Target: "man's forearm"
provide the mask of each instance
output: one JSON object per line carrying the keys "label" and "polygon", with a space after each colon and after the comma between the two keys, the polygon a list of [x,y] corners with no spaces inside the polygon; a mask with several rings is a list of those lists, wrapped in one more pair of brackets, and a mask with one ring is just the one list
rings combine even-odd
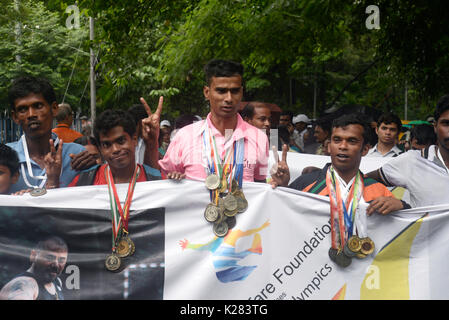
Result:
{"label": "man's forearm", "polygon": [[158,162],[159,160],[158,141],[156,141],[152,143],[145,143],[144,164],[148,165],[153,168],[156,169],[160,170],[160,167]]}

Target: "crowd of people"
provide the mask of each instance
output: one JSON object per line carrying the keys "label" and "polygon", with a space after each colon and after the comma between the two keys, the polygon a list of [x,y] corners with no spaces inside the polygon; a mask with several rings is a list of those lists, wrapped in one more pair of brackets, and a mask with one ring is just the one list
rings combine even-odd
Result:
{"label": "crowd of people", "polygon": [[[270,183],[273,187],[282,186],[331,197],[331,201],[339,201],[335,197],[367,204],[366,214],[385,214],[405,208],[448,203],[447,196],[449,189],[449,95],[443,96],[435,106],[434,123],[415,126],[405,135],[401,120],[393,113],[384,113],[374,124],[363,114],[347,114],[335,119],[324,117],[312,120],[305,114],[281,113],[278,125],[272,122],[272,110],[268,104],[261,102],[250,102],[240,111],[239,106],[243,97],[243,67],[240,63],[224,60],[212,60],[204,67],[206,83],[202,92],[210,106],[210,111],[204,119],[196,115],[184,115],[173,121],[162,120],[163,97],[153,112],[144,98],[127,110],[107,110],[100,114],[86,134],[80,134],[70,128],[73,119],[71,108],[66,104],[58,105],[52,86],[47,80],[33,77],[22,77],[14,80],[9,91],[9,98],[12,117],[23,129],[23,135],[19,141],[0,146],[0,193],[20,195],[28,191],[33,195],[42,195],[49,189],[89,185],[126,183],[164,179],[179,179],[207,180],[214,175],[218,177],[218,185],[235,182],[242,189],[242,182]],[[330,162],[323,168],[312,168],[290,183],[289,152],[330,156]],[[359,168],[362,157],[395,157],[378,170],[368,173],[361,173]],[[386,186],[402,186],[410,192],[410,204],[395,198]],[[283,154],[272,168],[268,168],[269,149],[272,145]],[[354,187],[363,184],[361,192],[354,192]],[[59,125],[52,127],[54,117]]]}

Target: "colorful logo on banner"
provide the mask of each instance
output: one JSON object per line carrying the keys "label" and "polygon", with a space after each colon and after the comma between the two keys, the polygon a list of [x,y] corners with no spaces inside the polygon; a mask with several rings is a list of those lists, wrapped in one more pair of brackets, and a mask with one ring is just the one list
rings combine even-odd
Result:
{"label": "colorful logo on banner", "polygon": [[[186,249],[191,249],[201,251],[208,251],[212,253],[214,267],[216,271],[216,275],[219,281],[225,283],[245,280],[257,267],[256,265],[246,266],[239,265],[238,263],[248,256],[253,254],[260,255],[262,254],[262,240],[259,232],[270,225],[268,219],[261,227],[245,231],[238,229],[231,229],[225,237],[215,237],[209,242],[202,244],[192,244],[186,239],[179,241],[179,244],[183,250]],[[239,239],[251,236],[253,237],[251,246],[244,250],[237,252],[236,244]]]}

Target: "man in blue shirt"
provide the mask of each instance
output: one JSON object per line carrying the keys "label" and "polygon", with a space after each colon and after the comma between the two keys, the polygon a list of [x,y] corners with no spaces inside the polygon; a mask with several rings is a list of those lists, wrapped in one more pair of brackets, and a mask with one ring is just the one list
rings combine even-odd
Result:
{"label": "man in blue shirt", "polygon": [[19,141],[7,144],[18,153],[20,165],[20,177],[17,183],[11,186],[10,193],[26,189],[31,189],[41,190],[67,186],[78,173],[78,171],[94,164],[93,158],[81,145],[73,143],[64,143],[52,132],[53,120],[58,110],[58,106],[53,88],[47,80],[31,77],[22,77],[15,80],[9,90],[9,100],[13,120],[22,127],[24,133]]}

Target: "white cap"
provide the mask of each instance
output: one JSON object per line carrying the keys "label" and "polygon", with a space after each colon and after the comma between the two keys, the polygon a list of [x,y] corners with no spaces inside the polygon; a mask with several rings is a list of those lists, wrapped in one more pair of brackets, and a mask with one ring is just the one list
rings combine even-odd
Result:
{"label": "white cap", "polygon": [[301,122],[303,122],[307,124],[310,123],[310,119],[304,114],[300,114],[296,116],[294,116],[292,121],[294,125],[295,124]]}
{"label": "white cap", "polygon": [[165,127],[163,126],[170,127],[171,127],[171,123],[167,120],[164,120],[160,122],[160,127]]}

